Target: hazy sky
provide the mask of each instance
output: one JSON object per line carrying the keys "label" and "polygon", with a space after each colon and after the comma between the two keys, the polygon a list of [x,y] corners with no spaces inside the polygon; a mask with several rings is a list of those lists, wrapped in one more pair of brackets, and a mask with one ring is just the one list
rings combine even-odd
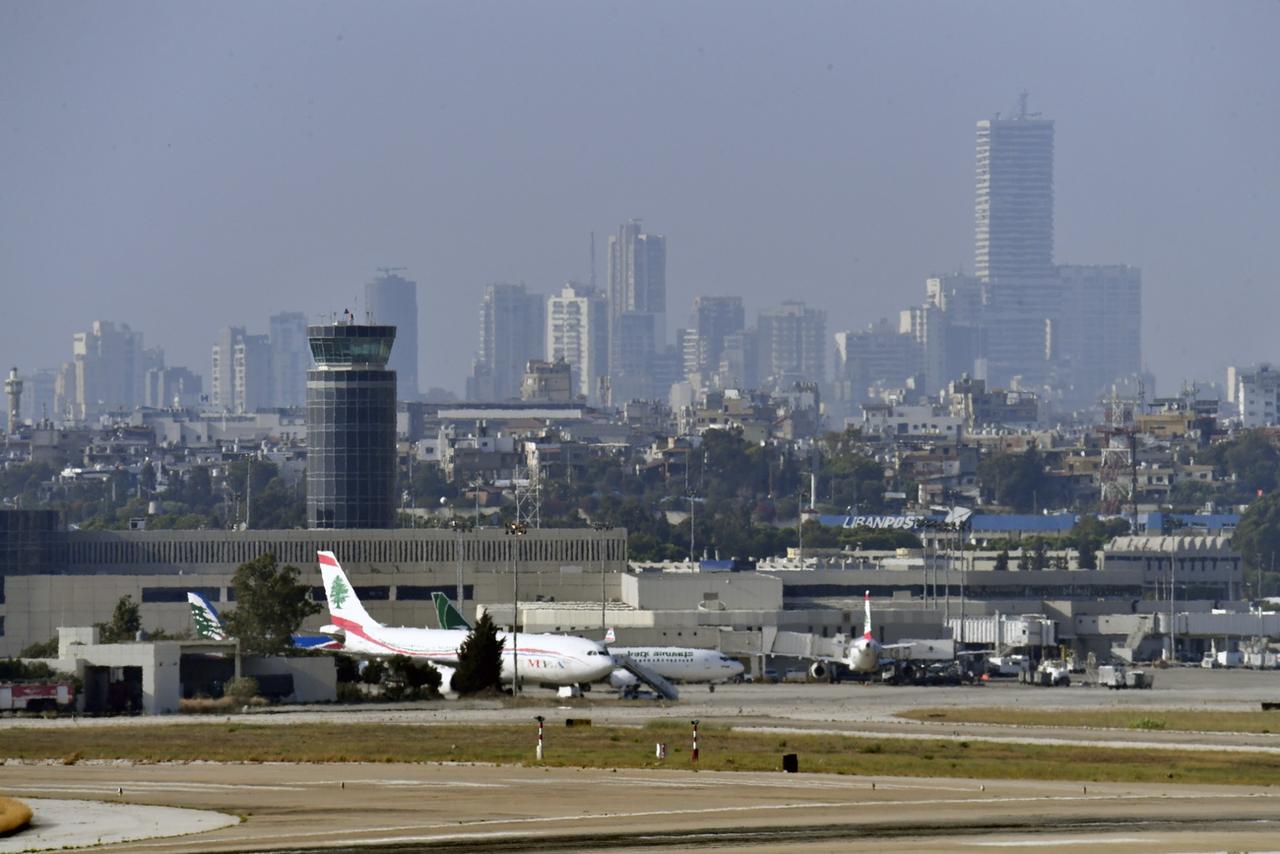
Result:
{"label": "hazy sky", "polygon": [[288,308],[316,317],[351,306],[378,265],[405,266],[420,285],[422,384],[460,389],[477,342],[478,302],[486,282],[521,281],[542,292],[588,275],[588,232],[596,230],[601,284],[606,236],[631,215],[668,238],[669,315],[680,325],[695,294],[742,294],[750,312],[796,296],[829,310],[829,331],[860,327],[920,301],[928,273],[972,267],[974,124],[1031,91],[1031,107],[1056,120],[1057,259],[1065,263],[1130,263],[1144,270],[1144,358],[1168,392],[1187,376],[1217,379],[1232,361],[1280,360],[1276,330],[1280,309],[1280,3],[767,3],[719,2],[299,3],[70,3],[0,2],[0,294],[3,298],[0,366],[52,367],[69,358],[72,333],[97,318],[128,322],[169,358],[207,375],[215,329],[234,322],[265,333],[267,315]]}

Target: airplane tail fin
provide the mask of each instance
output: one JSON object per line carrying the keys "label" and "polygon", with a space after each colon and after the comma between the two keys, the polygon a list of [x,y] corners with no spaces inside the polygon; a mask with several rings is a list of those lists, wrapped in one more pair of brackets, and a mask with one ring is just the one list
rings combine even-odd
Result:
{"label": "airplane tail fin", "polygon": [[869,590],[864,593],[865,620],[863,637],[866,641],[873,639],[872,630],[871,605],[871,599]]}
{"label": "airplane tail fin", "polygon": [[445,593],[433,592],[432,596],[440,629],[459,629],[468,630],[472,628],[458,609]]}
{"label": "airplane tail fin", "polygon": [[199,639],[222,641],[226,639],[225,629],[217,613],[211,604],[202,596],[195,592],[187,592],[187,598],[192,614],[192,619],[195,632]]}
{"label": "airplane tail fin", "polygon": [[611,644],[616,642],[616,635],[614,629],[611,627],[609,627],[605,635],[604,642],[606,644]]}
{"label": "airplane tail fin", "polygon": [[323,579],[324,590],[330,613],[336,623],[340,620],[348,621],[360,626],[376,626],[380,624],[367,613],[334,554],[328,551],[319,551],[317,556]]}

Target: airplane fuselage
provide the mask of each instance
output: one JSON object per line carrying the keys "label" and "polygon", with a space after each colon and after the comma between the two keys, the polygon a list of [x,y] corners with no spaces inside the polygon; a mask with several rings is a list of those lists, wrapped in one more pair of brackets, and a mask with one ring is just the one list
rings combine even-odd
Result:
{"label": "airplane fuselage", "polygon": [[[630,656],[636,663],[655,672],[670,681],[687,683],[724,681],[740,675],[744,669],[741,663],[715,650],[674,647],[610,647],[611,653]],[[625,687],[636,682],[634,675],[620,669],[611,674],[610,681],[615,687]]]}
{"label": "airplane fuselage", "polygon": [[882,652],[881,646],[873,639],[862,638],[856,641],[850,645],[847,657],[847,665],[853,672],[862,673],[874,673],[878,671]]}
{"label": "airplane fuselage", "polygon": [[[502,679],[509,683],[515,679],[515,659],[518,654],[519,677],[522,682],[568,685],[593,682],[603,678],[613,669],[613,660],[599,643],[577,637],[521,632],[515,637],[519,645],[516,655],[512,655],[507,633],[499,631],[496,637],[503,643],[502,664]],[[350,654],[383,657],[402,655],[451,666],[457,664],[459,649],[469,633],[463,630],[429,629],[406,627],[366,626],[351,620],[334,617],[334,622],[344,633],[343,651]]]}

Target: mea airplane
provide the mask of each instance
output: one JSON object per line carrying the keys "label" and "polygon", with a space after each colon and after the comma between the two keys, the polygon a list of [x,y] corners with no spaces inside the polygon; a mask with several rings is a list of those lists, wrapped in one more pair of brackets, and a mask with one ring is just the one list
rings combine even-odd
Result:
{"label": "mea airplane", "polygon": [[[461,628],[437,629],[385,626],[372,618],[364,608],[334,554],[321,550],[318,557],[332,624],[321,629],[328,635],[342,638],[343,652],[356,656],[385,657],[400,655],[429,660],[442,674],[442,691],[448,691],[455,673],[459,648],[470,632]],[[612,658],[600,643],[572,636],[519,632],[516,639],[519,645],[513,656],[507,633],[499,631],[497,637],[503,644],[501,677],[505,683],[513,681],[517,656],[521,681],[553,686],[579,685],[603,679],[613,668]]]}
{"label": "mea airplane", "polygon": [[[627,655],[636,663],[670,681],[681,683],[709,683],[734,679],[745,670],[742,664],[716,650],[680,647],[616,647],[612,645],[615,637],[613,629],[609,629],[605,641],[611,655]],[[433,600],[440,626],[451,629],[470,629],[469,625],[445,593],[433,592]],[[611,687],[625,691],[633,691],[642,686],[635,674],[619,666],[608,675]]]}
{"label": "mea airplane", "polygon": [[[913,647],[912,643],[882,644],[874,639],[872,631],[871,600],[869,590],[864,592],[865,623],[863,635],[848,646],[843,662],[852,672],[865,674],[876,673],[885,660],[883,654],[885,650]],[[818,660],[810,670],[814,678],[823,678],[826,672],[822,670],[823,660]]]}
{"label": "mea airplane", "polygon": [[[187,598],[192,614],[192,620],[196,635],[200,639],[224,641],[228,639],[225,628],[219,615],[208,600],[196,592],[188,591]],[[308,635],[296,633],[290,636],[294,649],[306,650],[341,651],[341,644],[331,637],[324,635]]]}

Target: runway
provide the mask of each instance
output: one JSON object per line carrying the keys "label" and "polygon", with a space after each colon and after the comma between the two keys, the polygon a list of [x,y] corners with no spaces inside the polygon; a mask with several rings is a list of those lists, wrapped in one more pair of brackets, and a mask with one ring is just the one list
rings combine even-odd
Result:
{"label": "runway", "polygon": [[[113,845],[107,849],[182,854],[240,851],[527,851],[676,851],[698,846],[761,852],[880,851],[1033,851],[1172,852],[1280,850],[1280,790],[1247,787],[964,780],[796,774],[385,764],[81,764],[8,764],[0,768],[0,791],[26,798],[45,797],[216,810],[244,821],[195,835]],[[684,688],[681,703],[621,703],[607,694],[565,704],[547,692],[533,692],[517,707],[498,701],[428,703],[402,707],[312,707],[233,716],[236,721],[287,726],[295,722],[390,723],[528,723],[534,715],[592,718],[596,725],[639,726],[654,718],[695,719],[748,729],[1124,747],[1155,751],[1175,748],[1273,755],[1280,751],[1280,731],[1249,734],[1090,729],[1073,726],[1073,711],[1091,708],[1257,710],[1259,701],[1280,698],[1280,674],[1186,670],[1158,672],[1156,690],[1116,692],[1087,688],[1044,689],[1008,683],[978,688],[904,688],[852,685],[740,685]],[[1062,726],[1034,727],[911,721],[893,717],[900,709],[1005,705],[1061,709]],[[141,739],[151,725],[209,722],[219,717],[170,717],[91,720],[0,719],[0,742],[21,736],[22,728],[104,725],[136,728]]]}
{"label": "runway", "polygon": [[755,851],[882,850],[890,841],[895,851],[1001,850],[1144,852],[1152,851],[1257,850],[1264,840],[1280,840],[1280,792],[1220,787],[1079,784],[678,771],[590,770],[461,766],[373,765],[100,765],[8,766],[3,769],[4,788],[21,797],[73,798],[208,809],[243,817],[242,823],[190,836],[128,843],[105,849],[177,854],[244,851],[493,850],[682,850],[696,844]]}

